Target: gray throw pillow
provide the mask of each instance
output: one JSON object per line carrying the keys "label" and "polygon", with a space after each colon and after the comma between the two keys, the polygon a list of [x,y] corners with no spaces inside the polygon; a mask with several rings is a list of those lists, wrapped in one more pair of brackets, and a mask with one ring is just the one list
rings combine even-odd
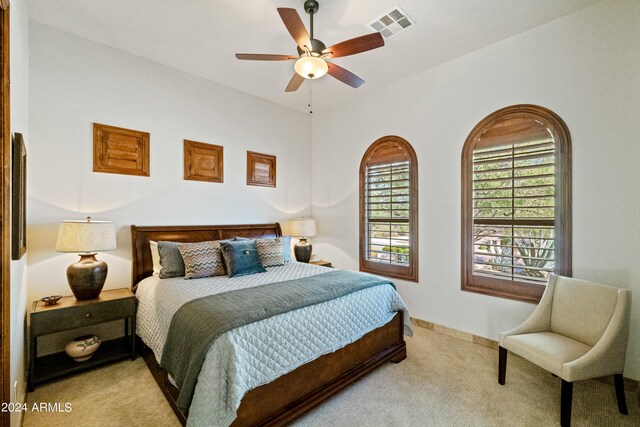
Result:
{"label": "gray throw pillow", "polygon": [[161,279],[177,277],[181,277],[185,275],[185,267],[183,259],[178,248],[178,242],[161,241],[157,241],[160,260],[160,264],[162,267],[159,273]]}
{"label": "gray throw pillow", "polygon": [[240,240],[238,241],[221,241],[220,245],[222,253],[227,269],[229,277],[239,276],[265,272],[266,270],[261,263],[255,240]]}
{"label": "gray throw pillow", "polygon": [[281,266],[285,264],[284,251],[284,240],[281,236],[277,238],[256,239],[256,245],[261,262],[264,267],[268,267]]}

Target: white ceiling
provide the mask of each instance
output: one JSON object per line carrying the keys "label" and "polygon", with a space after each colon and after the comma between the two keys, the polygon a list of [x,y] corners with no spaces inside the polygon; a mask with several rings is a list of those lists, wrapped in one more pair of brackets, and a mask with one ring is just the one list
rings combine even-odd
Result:
{"label": "white ceiling", "polygon": [[[298,110],[306,110],[309,97],[309,82],[305,82],[296,93],[285,93],[284,89],[293,73],[294,61],[275,62],[239,61],[233,56],[236,52],[257,53],[296,54],[295,43],[285,28],[277,12],[276,7],[295,7],[308,27],[308,16],[302,9],[304,0],[28,0],[31,19],[74,34],[252,94]],[[385,47],[353,56],[334,59],[335,63],[348,69],[366,81],[362,87],[354,89],[327,75],[313,82],[313,110],[322,110],[345,102],[379,87],[386,85],[594,4],[601,0],[319,0],[320,10],[314,18],[314,35],[328,46],[372,31],[366,25],[397,4],[418,24],[387,40]]]}

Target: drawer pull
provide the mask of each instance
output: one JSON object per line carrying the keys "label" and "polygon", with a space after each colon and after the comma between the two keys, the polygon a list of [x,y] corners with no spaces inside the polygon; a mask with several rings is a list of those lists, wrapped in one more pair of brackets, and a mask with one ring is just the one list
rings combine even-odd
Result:
{"label": "drawer pull", "polygon": [[86,318],[90,318],[91,317],[91,313],[86,313],[85,316]]}

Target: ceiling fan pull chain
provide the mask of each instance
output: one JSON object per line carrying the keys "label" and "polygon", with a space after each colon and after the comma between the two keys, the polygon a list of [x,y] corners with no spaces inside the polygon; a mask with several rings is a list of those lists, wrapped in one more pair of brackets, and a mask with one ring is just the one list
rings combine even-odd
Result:
{"label": "ceiling fan pull chain", "polygon": [[312,101],[312,85],[313,85],[312,81],[309,81],[308,87],[309,85],[309,94],[308,103],[309,113],[312,114],[313,114]]}

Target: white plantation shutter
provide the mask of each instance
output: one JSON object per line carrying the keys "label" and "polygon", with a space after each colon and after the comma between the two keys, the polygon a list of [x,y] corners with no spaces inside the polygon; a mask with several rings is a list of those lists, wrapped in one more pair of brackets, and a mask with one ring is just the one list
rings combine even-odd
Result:
{"label": "white plantation shutter", "polygon": [[398,162],[367,166],[366,173],[365,204],[366,208],[366,252],[365,256],[368,261],[383,263],[393,263],[401,265],[408,265],[410,258],[410,224],[409,219],[410,199],[409,186],[410,166],[409,161]]}
{"label": "white plantation shutter", "polygon": [[550,134],[545,140],[478,149],[473,151],[473,231],[474,247],[473,274],[495,278],[546,283],[549,273],[554,271],[555,249],[555,143]]}

